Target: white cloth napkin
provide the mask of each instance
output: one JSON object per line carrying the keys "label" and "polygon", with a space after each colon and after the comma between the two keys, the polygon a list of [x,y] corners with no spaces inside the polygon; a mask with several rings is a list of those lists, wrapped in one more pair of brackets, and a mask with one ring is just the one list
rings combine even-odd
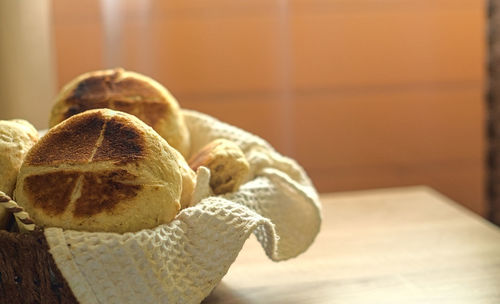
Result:
{"label": "white cloth napkin", "polygon": [[319,232],[321,220],[321,208],[317,193],[304,171],[294,160],[281,156],[264,140],[247,132],[219,121],[207,115],[192,111],[183,110],[191,135],[192,151],[196,151],[215,138],[225,138],[236,142],[242,149],[249,161],[253,179],[242,185],[238,191],[221,196],[206,197],[208,184],[207,171],[199,175],[195,196],[201,201],[195,206],[182,210],[173,222],[148,230],[124,234],[106,233],[92,233],[49,228],[44,230],[52,255],[78,301],[84,303],[200,303],[222,279],[237,256],[247,238],[254,233],[270,259],[276,261],[292,258],[305,251]]}

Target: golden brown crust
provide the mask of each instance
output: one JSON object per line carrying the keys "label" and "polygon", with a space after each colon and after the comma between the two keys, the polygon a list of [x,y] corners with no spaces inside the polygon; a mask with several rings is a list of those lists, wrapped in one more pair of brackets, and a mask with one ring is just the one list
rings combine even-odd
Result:
{"label": "golden brown crust", "polygon": [[90,216],[107,211],[110,212],[121,201],[135,197],[141,188],[141,185],[127,184],[125,182],[134,180],[135,176],[129,173],[125,170],[111,170],[94,173],[73,171],[61,171],[49,173],[33,175],[27,177],[24,184],[24,191],[29,194],[30,198],[36,207],[43,209],[48,214],[54,216],[63,213],[71,201],[77,182],[81,182],[81,194],[75,203],[73,215],[76,217],[83,217]]}
{"label": "golden brown crust", "polygon": [[146,156],[144,149],[144,136],[143,132],[133,126],[122,117],[113,117],[105,123],[104,128],[102,141],[100,145],[93,156],[92,160],[97,161],[102,161],[111,160],[123,164],[136,161],[141,158]]}
{"label": "golden brown crust", "polygon": [[133,114],[154,128],[156,124],[170,109],[165,96],[161,95],[155,88],[146,82],[133,78],[121,78],[125,70],[119,69],[115,69],[108,74],[93,76],[83,79],[74,89],[64,101],[66,109],[62,114],[64,120],[74,115],[91,109],[102,108],[108,108]]}
{"label": "golden brown crust", "polygon": [[47,133],[29,153],[29,159],[23,164],[17,183],[15,194],[19,204],[25,207],[38,225],[93,231],[102,231],[123,232],[149,228],[171,221],[180,208],[181,186],[181,178],[177,151],[169,146],[156,132],[134,116],[106,109],[88,111],[74,116],[53,128]]}
{"label": "golden brown crust", "polygon": [[76,163],[85,163],[89,161],[92,156],[93,151],[102,130],[106,122],[104,116],[99,112],[95,112],[85,116],[79,116],[67,122],[63,127],[49,130],[50,136],[44,136],[37,145],[30,150],[25,160],[28,165],[54,165],[67,162]]}
{"label": "golden brown crust", "polygon": [[41,208],[49,215],[53,216],[64,212],[70,202],[71,196],[80,173],[74,171],[70,172],[62,171],[57,172],[32,175],[27,177],[24,184],[24,190],[29,196],[35,207]]}
{"label": "golden brown crust", "polygon": [[104,212],[112,212],[115,207],[121,202],[137,196],[138,191],[143,187],[139,184],[127,184],[127,182],[133,182],[136,177],[125,170],[113,170],[96,173],[91,173],[87,172],[83,174],[81,194],[75,203],[75,209],[73,213],[75,217],[83,217],[90,216]]}
{"label": "golden brown crust", "polygon": [[178,150],[184,155],[189,154],[189,134],[177,101],[164,87],[152,79],[140,74],[119,69],[111,69],[91,72],[81,75],[72,81],[62,89],[53,107],[49,124],[52,127],[70,117],[88,110],[102,108],[106,108],[124,112],[134,115],[157,131],[170,145]]}

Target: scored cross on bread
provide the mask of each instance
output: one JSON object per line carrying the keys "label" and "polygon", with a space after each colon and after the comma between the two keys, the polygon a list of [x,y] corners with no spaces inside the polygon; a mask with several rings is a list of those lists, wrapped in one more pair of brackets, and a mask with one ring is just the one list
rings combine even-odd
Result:
{"label": "scored cross on bread", "polygon": [[73,116],[50,130],[29,152],[21,168],[15,192],[16,201],[26,209],[36,223],[41,226],[52,226],[76,230],[120,232],[135,231],[146,228],[152,228],[160,224],[170,222],[176,215],[180,208],[182,180],[179,163],[183,157],[152,129],[133,115],[106,109],[89,111]]}

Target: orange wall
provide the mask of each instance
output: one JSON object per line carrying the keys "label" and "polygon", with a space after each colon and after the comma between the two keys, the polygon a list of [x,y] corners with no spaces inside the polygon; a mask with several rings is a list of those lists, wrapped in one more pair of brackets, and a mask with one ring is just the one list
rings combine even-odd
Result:
{"label": "orange wall", "polygon": [[[483,189],[484,185],[483,87],[484,81],[484,7],[481,1],[453,0],[372,1],[360,0],[233,1],[229,0],[199,1],[126,1],[106,14],[102,12],[99,1],[73,1],[53,0],[53,14],[59,86],[84,71],[119,65],[150,75],[169,88],[183,107],[200,110],[255,133],[270,141],[280,152],[295,158],[305,167],[321,192],[419,184],[429,185],[479,213],[485,213]],[[102,16],[117,20],[116,24],[102,22]]]}

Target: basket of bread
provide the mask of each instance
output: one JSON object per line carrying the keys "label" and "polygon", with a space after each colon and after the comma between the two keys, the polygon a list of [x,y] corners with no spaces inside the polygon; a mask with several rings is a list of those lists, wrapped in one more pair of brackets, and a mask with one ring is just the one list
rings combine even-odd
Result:
{"label": "basket of bread", "polygon": [[0,121],[0,262],[0,303],[200,303],[223,278],[250,235],[254,234],[271,260],[282,261],[299,255],[309,247],[319,231],[321,220],[321,207],[316,191],[307,175],[297,162],[278,153],[263,139],[202,113],[183,109],[165,87],[147,76],[121,69],[86,72],[63,87],[52,108],[48,130],[40,132],[25,120],[10,120]]}

